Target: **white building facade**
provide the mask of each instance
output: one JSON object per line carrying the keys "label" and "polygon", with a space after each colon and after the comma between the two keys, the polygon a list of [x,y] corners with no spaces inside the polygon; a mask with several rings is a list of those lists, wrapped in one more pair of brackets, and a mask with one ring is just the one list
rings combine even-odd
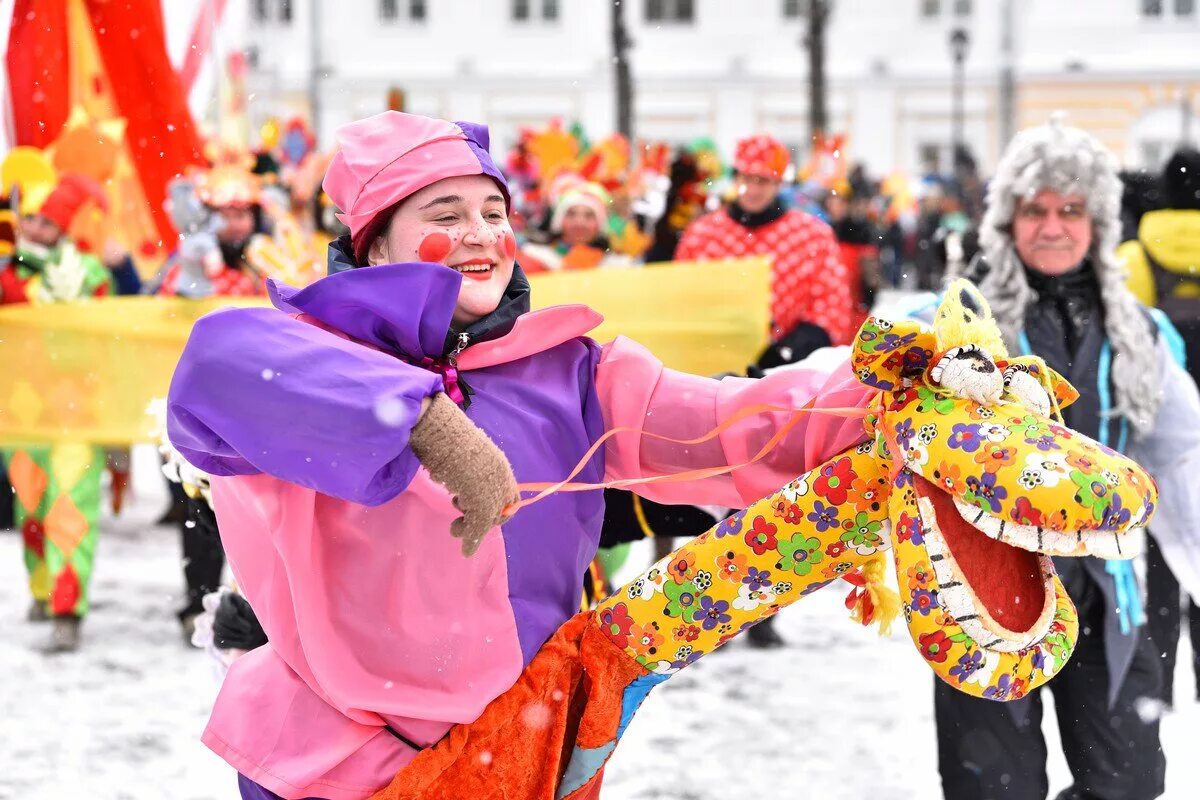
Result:
{"label": "white building facade", "polygon": [[[970,42],[964,68],[963,136],[985,171],[995,164],[1003,138],[1001,72],[1007,59],[1015,79],[1014,123],[1018,128],[1044,121],[1053,110],[1065,109],[1071,122],[1093,131],[1129,165],[1155,167],[1184,138],[1200,142],[1200,8],[1191,0],[834,0],[826,44],[830,130],[847,134],[847,155],[874,174],[946,165],[952,131],[952,63],[948,40],[953,28],[966,30]],[[411,112],[489,123],[497,152],[511,144],[523,126],[543,126],[550,117],[580,123],[593,138],[614,130],[615,113],[609,0],[253,0],[232,4],[224,25],[244,29],[252,121],[308,113],[316,94],[320,134],[327,143],[335,126],[400,102]],[[636,97],[634,120],[636,136],[681,143],[708,136],[727,154],[737,138],[753,131],[771,131],[802,152],[808,141],[807,55],[803,44],[808,0],[621,0],[634,44],[630,52]],[[1011,49],[1004,48],[1006,13],[1010,15]]]}

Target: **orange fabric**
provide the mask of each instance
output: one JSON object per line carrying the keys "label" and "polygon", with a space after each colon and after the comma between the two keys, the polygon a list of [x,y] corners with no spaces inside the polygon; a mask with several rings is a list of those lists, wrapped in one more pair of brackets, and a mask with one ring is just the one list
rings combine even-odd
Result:
{"label": "orange fabric", "polygon": [[45,470],[34,461],[25,450],[15,450],[7,466],[10,483],[18,501],[27,514],[34,514],[40,505],[48,485],[49,478]]}
{"label": "orange fabric", "polygon": [[576,270],[596,268],[600,265],[605,255],[605,251],[594,247],[583,245],[578,245],[571,248],[563,258],[562,269],[567,270]]}
{"label": "orange fabric", "polygon": [[[503,796],[508,800],[552,800],[574,747],[593,748],[614,741],[621,715],[624,688],[648,671],[614,647],[591,621],[591,614],[583,613],[566,622],[542,648],[512,688],[494,700],[474,723],[454,727],[440,743],[422,752],[383,789],[372,796],[372,800],[410,800]],[[567,797],[574,800],[598,797],[600,773]]]}

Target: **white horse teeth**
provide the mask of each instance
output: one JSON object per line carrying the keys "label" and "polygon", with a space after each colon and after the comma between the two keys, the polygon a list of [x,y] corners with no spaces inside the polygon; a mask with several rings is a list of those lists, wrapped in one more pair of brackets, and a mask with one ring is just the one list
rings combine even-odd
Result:
{"label": "white horse teeth", "polygon": [[[930,499],[918,496],[918,510],[922,520],[924,545],[931,558],[934,574],[938,584],[937,595],[939,605],[982,650],[996,652],[1015,652],[1038,643],[1046,636],[1053,619],[1055,605],[1054,568],[1049,556],[1037,554],[1040,573],[1043,577],[1046,600],[1036,623],[1025,633],[1010,632],[999,623],[982,607],[965,577],[959,570],[955,559],[937,525],[936,513]],[[998,519],[992,518],[996,524],[990,525],[998,531],[1001,526]],[[1022,531],[1017,534],[1023,538],[1028,534]]]}
{"label": "white horse teeth", "polygon": [[1006,521],[955,497],[956,508],[965,521],[988,537],[1029,551],[1061,556],[1075,556],[1094,555],[1107,559],[1128,559],[1140,554],[1144,548],[1144,530],[1135,525],[1120,533],[1098,530],[1072,531],[1056,531],[1048,528]]}

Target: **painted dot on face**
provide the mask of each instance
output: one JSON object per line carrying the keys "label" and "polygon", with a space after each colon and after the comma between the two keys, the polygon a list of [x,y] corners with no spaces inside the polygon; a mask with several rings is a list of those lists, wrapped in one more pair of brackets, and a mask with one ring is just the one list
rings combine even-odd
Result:
{"label": "painted dot on face", "polygon": [[425,262],[441,263],[449,254],[453,248],[452,240],[447,234],[440,232],[434,232],[424,237],[418,248],[418,257]]}
{"label": "painted dot on face", "polygon": [[515,237],[511,230],[504,233],[502,240],[503,251],[508,259],[512,259],[515,258],[517,247]]}

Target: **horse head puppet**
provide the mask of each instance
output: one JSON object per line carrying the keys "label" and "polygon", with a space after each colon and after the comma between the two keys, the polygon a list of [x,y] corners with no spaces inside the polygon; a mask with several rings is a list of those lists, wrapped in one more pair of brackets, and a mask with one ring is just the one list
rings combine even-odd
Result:
{"label": "horse head puppet", "polygon": [[[454,729],[446,740],[418,757],[379,797],[416,797],[432,789],[484,796],[501,780],[507,797],[591,798],[598,789],[602,767],[649,689],[779,609],[840,579],[853,584],[848,603],[859,622],[886,625],[902,612],[917,650],[942,680],[973,696],[1003,701],[1019,698],[1053,677],[1069,659],[1079,630],[1075,610],[1055,572],[1052,555],[1128,559],[1139,553],[1157,498],[1156,484],[1134,461],[1063,426],[1060,410],[1078,396],[1063,378],[1036,358],[1009,358],[985,303],[971,285],[961,281],[948,292],[931,330],[916,322],[871,318],[861,327],[851,351],[856,379],[878,391],[864,415],[864,440],[691,541],[586,613],[566,623],[535,658],[514,688],[492,703],[477,722]],[[889,549],[900,594],[884,586]],[[550,712],[535,727],[525,719],[531,703]],[[470,755],[478,749],[493,754],[481,767]]]}

